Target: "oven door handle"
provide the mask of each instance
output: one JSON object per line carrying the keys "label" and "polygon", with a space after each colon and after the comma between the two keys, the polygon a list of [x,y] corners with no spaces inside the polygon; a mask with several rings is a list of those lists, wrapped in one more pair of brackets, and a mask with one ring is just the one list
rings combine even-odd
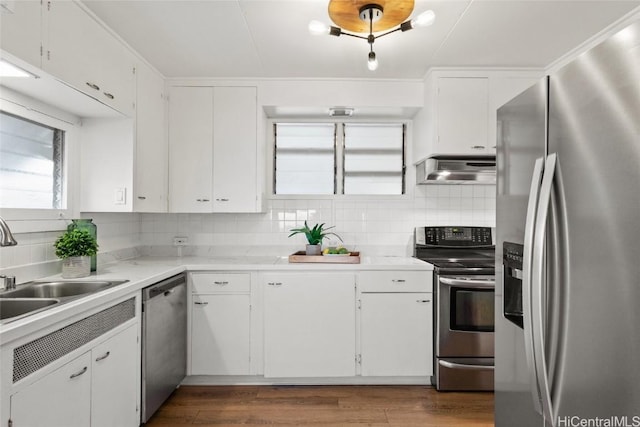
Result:
{"label": "oven door handle", "polygon": [[495,367],[492,365],[479,365],[463,364],[451,362],[443,360],[438,360],[438,364],[444,367],[452,369],[475,370],[487,370],[494,371]]}
{"label": "oven door handle", "polygon": [[469,280],[446,277],[439,277],[439,281],[444,284],[457,287],[462,287],[476,289],[495,289],[495,280],[485,280],[473,279]]}

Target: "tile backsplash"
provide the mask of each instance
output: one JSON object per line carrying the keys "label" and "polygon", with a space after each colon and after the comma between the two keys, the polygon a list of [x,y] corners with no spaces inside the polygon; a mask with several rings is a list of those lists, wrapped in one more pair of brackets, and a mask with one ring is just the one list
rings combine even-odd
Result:
{"label": "tile backsplash", "polygon": [[[403,256],[412,254],[414,227],[425,225],[458,225],[495,226],[495,185],[428,185],[416,187],[414,198],[381,199],[377,198],[363,199],[275,199],[267,201],[266,212],[261,214],[141,214],[141,232],[142,252],[151,255],[176,255],[177,249],[172,246],[174,236],[188,237],[188,245],[182,250],[184,255],[286,255],[304,247],[305,239],[301,234],[288,239],[290,229],[302,226],[306,219],[311,225],[318,222],[336,226],[333,230],[342,237],[344,246],[372,255],[390,255]],[[333,245],[342,244],[334,237],[328,244]]]}
{"label": "tile backsplash", "polygon": [[[489,185],[417,185],[413,197],[389,199],[371,198],[343,199],[275,199],[266,201],[266,212],[258,214],[184,214],[92,213],[81,214],[82,218],[92,218],[98,227],[99,263],[135,255],[139,253],[151,255],[178,255],[178,249],[172,245],[175,236],[188,237],[188,245],[182,249],[183,255],[286,255],[302,249],[306,242],[302,234],[288,239],[290,229],[302,226],[306,219],[311,225],[319,222],[335,226],[333,230],[342,237],[344,246],[371,255],[387,255],[404,256],[412,254],[414,227],[426,225],[460,225],[495,226],[495,186]],[[57,262],[52,244],[62,232],[17,233],[18,246],[0,248],[0,270],[36,264]],[[327,244],[336,245],[342,243],[334,238]]]}

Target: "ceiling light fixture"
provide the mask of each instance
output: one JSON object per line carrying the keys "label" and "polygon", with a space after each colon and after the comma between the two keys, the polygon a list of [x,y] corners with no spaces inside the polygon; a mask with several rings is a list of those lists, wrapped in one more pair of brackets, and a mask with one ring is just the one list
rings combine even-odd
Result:
{"label": "ceiling light fixture", "polygon": [[[310,22],[308,27],[311,34],[316,35],[322,35],[327,34],[335,36],[345,35],[366,40],[370,46],[367,65],[369,70],[373,71],[378,68],[378,60],[372,46],[376,39],[398,31],[404,32],[417,27],[425,27],[431,25],[435,19],[435,14],[431,9],[423,12],[413,19],[407,20],[414,8],[414,0],[330,0],[328,8],[329,17],[338,26],[329,26],[320,21],[314,20]],[[368,33],[368,37],[344,31],[343,29],[356,33]],[[373,32],[381,32],[387,31],[376,36]]]}

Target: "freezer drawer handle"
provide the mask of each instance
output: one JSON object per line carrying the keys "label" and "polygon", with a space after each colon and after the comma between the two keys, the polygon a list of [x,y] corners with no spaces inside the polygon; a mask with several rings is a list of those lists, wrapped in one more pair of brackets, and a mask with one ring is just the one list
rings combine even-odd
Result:
{"label": "freezer drawer handle", "polygon": [[101,361],[109,357],[110,356],[110,352],[108,351],[103,355],[98,357],[94,360],[97,362]]}
{"label": "freezer drawer handle", "polygon": [[437,362],[441,365],[441,366],[452,369],[476,370],[482,370],[493,371],[495,366],[481,365],[474,365],[454,363],[447,361],[441,360]]}
{"label": "freezer drawer handle", "polygon": [[88,367],[85,366],[82,370],[76,373],[73,374],[68,378],[73,379],[82,375],[87,372]]}

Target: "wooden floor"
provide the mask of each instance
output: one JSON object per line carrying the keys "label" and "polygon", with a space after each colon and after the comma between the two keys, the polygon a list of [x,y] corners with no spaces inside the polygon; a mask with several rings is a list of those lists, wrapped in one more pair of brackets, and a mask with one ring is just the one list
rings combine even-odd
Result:
{"label": "wooden floor", "polygon": [[355,425],[378,426],[461,426],[486,427],[493,426],[493,393],[469,393],[437,392],[433,387],[419,386],[181,386],[149,421],[146,426],[236,425],[255,426],[259,425],[320,426],[350,426]]}

